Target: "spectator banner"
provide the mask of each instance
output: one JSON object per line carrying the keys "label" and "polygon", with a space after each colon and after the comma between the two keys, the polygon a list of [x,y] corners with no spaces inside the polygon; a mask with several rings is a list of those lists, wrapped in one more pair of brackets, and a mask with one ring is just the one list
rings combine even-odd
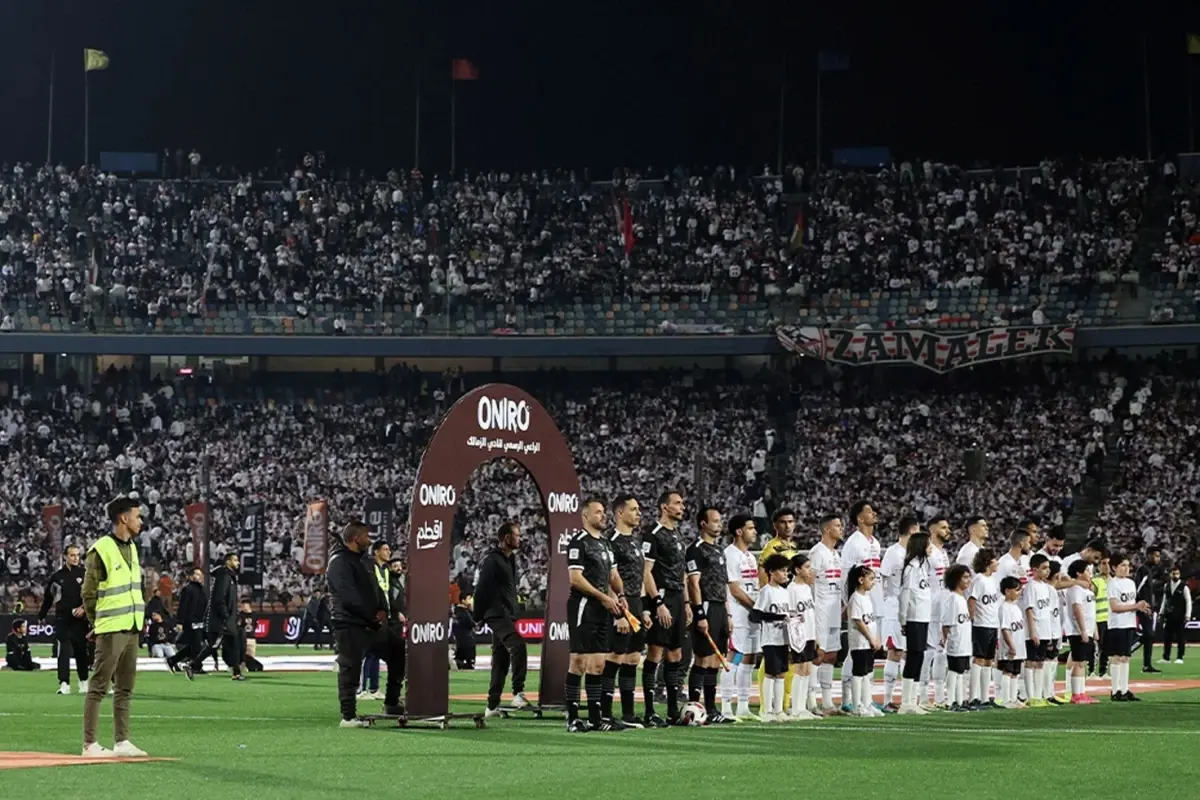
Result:
{"label": "spectator banner", "polygon": [[306,574],[324,574],[328,559],[328,505],[324,500],[308,503],[304,522],[303,537],[303,552],[302,571]]}
{"label": "spectator banner", "polygon": [[65,535],[64,514],[62,505],[43,506],[42,515],[46,534],[50,541],[53,563],[52,571],[62,564],[62,559],[64,551]]}
{"label": "spectator banner", "polygon": [[201,568],[207,578],[209,572],[208,555],[208,536],[211,512],[208,502],[199,502],[187,505],[184,510],[186,520],[192,536],[193,550],[193,565]]}
{"label": "spectator banner", "polygon": [[393,498],[388,497],[369,498],[366,502],[364,512],[366,523],[369,529],[372,542],[383,541],[394,547],[395,543],[395,511]]}
{"label": "spectator banner", "polygon": [[782,326],[776,330],[781,346],[795,353],[847,365],[908,364],[943,373],[962,367],[993,361],[1030,356],[1073,352],[1075,336],[1074,326],[1039,326],[990,328],[960,333],[939,333],[921,330],[867,330],[790,326]]}
{"label": "spectator banner", "polygon": [[253,590],[253,596],[257,599],[261,599],[264,587],[265,506],[263,503],[251,503],[244,508],[237,535],[237,550],[240,562],[240,582]]}
{"label": "spectator banner", "polygon": [[580,485],[569,446],[547,410],[525,391],[507,384],[489,384],[471,391],[458,400],[444,416],[422,456],[412,496],[409,535],[407,710],[414,717],[437,717],[449,713],[449,651],[447,615],[447,578],[457,501],[473,472],[482,464],[501,457],[519,462],[533,479],[542,498],[548,537],[548,593],[538,699],[542,705],[562,705],[568,660],[567,607],[569,584],[566,555],[568,543],[580,526]]}

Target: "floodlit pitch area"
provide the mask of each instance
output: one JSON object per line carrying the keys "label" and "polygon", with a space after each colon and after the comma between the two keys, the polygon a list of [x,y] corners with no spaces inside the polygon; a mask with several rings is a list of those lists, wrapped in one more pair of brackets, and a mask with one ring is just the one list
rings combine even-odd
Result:
{"label": "floodlit pitch area", "polygon": [[[1163,665],[1164,675],[1142,676],[1136,657],[1131,687],[1145,702],[1115,705],[1103,698],[1097,706],[797,723],[567,735],[560,720],[494,720],[478,731],[466,719],[449,730],[383,727],[363,730],[339,730],[334,673],[259,673],[241,685],[220,674],[198,677],[194,683],[168,673],[141,673],[135,698],[133,740],[154,755],[179,761],[0,770],[5,797],[87,796],[103,780],[113,797],[138,798],[183,794],[190,798],[487,797],[556,798],[617,796],[767,798],[819,792],[876,798],[885,786],[889,800],[953,796],[1041,800],[1067,789],[1078,775],[1081,796],[1093,798],[1151,796],[1156,800],[1200,797],[1200,689],[1179,687],[1200,685],[1200,665]],[[53,675],[0,672],[0,750],[79,754],[81,696],[56,697]],[[485,671],[451,673],[452,693],[458,699],[486,693]],[[105,700],[100,742],[111,746],[110,700]],[[454,711],[478,710],[480,701],[457,699]],[[295,654],[294,647],[262,648],[263,654]],[[636,789],[650,779],[656,789]]]}

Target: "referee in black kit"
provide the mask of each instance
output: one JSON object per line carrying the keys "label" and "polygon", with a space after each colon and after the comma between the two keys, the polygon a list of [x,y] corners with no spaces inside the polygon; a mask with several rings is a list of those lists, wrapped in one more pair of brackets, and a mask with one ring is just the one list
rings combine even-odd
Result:
{"label": "referee in black kit", "polygon": [[[659,497],[659,519],[654,528],[643,536],[643,550],[647,567],[645,578],[645,592],[652,607],[655,623],[647,637],[647,654],[643,666],[643,691],[646,710],[644,722],[646,727],[661,728],[680,720],[679,694],[682,683],[682,649],[691,621],[692,609],[684,600],[684,560],[685,548],[679,527],[684,515],[684,499],[678,491],[668,491]],[[664,678],[667,686],[668,722],[655,715],[654,697],[657,668],[665,656]]]}
{"label": "referee in black kit", "polygon": [[[565,691],[569,733],[624,730],[627,726],[611,717],[611,693],[608,694],[608,717],[604,717],[604,669],[612,644],[614,630],[624,633],[629,631],[623,588],[609,540],[604,536],[606,514],[604,502],[590,497],[582,506],[583,532],[573,538],[568,547],[568,566],[571,586],[568,604],[568,627],[570,655]],[[588,721],[579,718],[580,686],[584,680],[588,704]]]}
{"label": "referee in black kit", "polygon": [[55,611],[55,635],[57,643],[57,668],[59,687],[57,695],[70,695],[70,660],[74,657],[81,695],[87,693],[91,659],[87,641],[88,625],[81,592],[86,568],[81,563],[80,548],[74,545],[66,547],[63,567],[51,575],[44,592],[42,605],[38,616],[40,621],[44,622],[53,603]]}
{"label": "referee in black kit", "polygon": [[385,714],[398,715],[404,713],[399,698],[405,667],[405,642],[388,620],[388,607],[379,584],[372,574],[366,556],[371,544],[369,529],[363,521],[355,520],[345,526],[339,539],[332,542],[334,549],[329,561],[326,574],[332,602],[330,621],[337,649],[338,695],[343,728],[365,728],[370,723],[357,717],[356,700],[364,657],[369,652],[377,654],[388,667],[383,710]]}
{"label": "referee in black kit", "polygon": [[[692,609],[692,645],[694,657],[692,673],[698,680],[693,681],[701,687],[708,724],[733,723],[733,719],[725,717],[719,713],[716,703],[717,674],[723,664],[718,649],[727,645],[731,633],[726,602],[729,580],[724,553],[717,541],[722,529],[721,512],[714,507],[704,506],[697,516],[698,539],[689,546],[685,555],[688,598]],[[700,701],[700,696],[689,696],[690,701]]]}

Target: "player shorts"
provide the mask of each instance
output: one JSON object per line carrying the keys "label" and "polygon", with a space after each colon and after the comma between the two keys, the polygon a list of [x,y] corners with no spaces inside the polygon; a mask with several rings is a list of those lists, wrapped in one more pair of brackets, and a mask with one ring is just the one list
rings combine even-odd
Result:
{"label": "player shorts", "polygon": [[[647,629],[643,626],[637,633],[631,631],[625,635],[614,630],[611,643],[611,652],[616,655],[640,654],[644,647]],[[628,597],[627,601],[630,614],[640,622],[644,622],[642,618],[643,601],[641,597]]]}
{"label": "player shorts", "polygon": [[1037,663],[1044,662],[1047,658],[1048,641],[1042,640],[1036,645],[1032,639],[1026,639],[1026,661],[1033,663]]}
{"label": "player shorts", "polygon": [[788,672],[789,652],[787,645],[763,645],[762,650],[765,675],[782,675]]}
{"label": "player shorts", "polygon": [[651,612],[655,622],[646,638],[646,643],[650,645],[659,646],[669,650],[681,649],[687,636],[687,627],[685,613],[685,600],[683,593],[669,592],[662,597],[663,602],[672,616],[672,624],[666,628],[657,622],[657,613]]}
{"label": "player shorts", "polygon": [[1058,640],[1044,641],[1045,647],[1045,660],[1057,660],[1059,656],[1060,644],[1062,643]]}
{"label": "player shorts", "polygon": [[1130,628],[1122,628],[1116,629],[1109,627],[1105,634],[1104,647],[1104,652],[1109,658],[1120,657],[1129,657],[1132,652],[1132,647],[1137,635],[1136,629]]}
{"label": "player shorts", "polygon": [[732,650],[745,655],[753,655],[761,652],[760,637],[761,625],[750,624],[747,617],[740,621],[735,621],[731,636]]}
{"label": "player shorts", "polygon": [[875,652],[869,649],[863,649],[851,650],[849,653],[851,664],[852,675],[856,677],[870,676],[873,672],[874,666]]}
{"label": "player shorts", "polygon": [[1014,677],[1021,676],[1023,660],[999,660],[997,664],[1000,671],[1005,674]]}
{"label": "player shorts", "polygon": [[842,632],[840,628],[836,627],[824,627],[818,619],[815,644],[818,648],[825,652],[834,652],[839,651],[842,646]]}
{"label": "player shorts", "polygon": [[1084,663],[1089,661],[1093,658],[1095,645],[1094,640],[1089,638],[1087,642],[1083,641],[1081,636],[1075,636],[1073,635],[1068,637],[1070,648],[1070,657],[1072,661],[1079,663]]}
{"label": "player shorts", "polygon": [[811,663],[816,661],[817,656],[815,643],[810,640],[806,644],[803,650],[799,652],[790,649],[790,659],[792,664],[800,664]]}
{"label": "player shorts", "polygon": [[885,618],[882,621],[882,631],[884,647],[886,650],[903,651],[907,650],[907,646],[904,634],[900,626],[898,618],[893,619]]}
{"label": "player shorts", "polygon": [[972,626],[972,657],[978,659],[993,660],[996,654],[998,642],[998,629]]}
{"label": "player shorts", "polygon": [[[695,618],[691,628],[692,650],[695,658],[703,658],[715,655],[719,651],[713,648],[723,648],[729,637],[728,615],[725,603],[714,603],[710,602],[706,611],[706,615],[708,623],[708,636],[704,635],[699,629]],[[712,644],[708,642],[711,637]]]}
{"label": "player shorts", "polygon": [[947,656],[947,670],[956,674],[962,674],[969,671],[971,657],[965,656]]}
{"label": "player shorts", "polygon": [[568,617],[569,651],[574,654],[597,654],[610,652],[615,619],[612,614],[595,599],[578,596],[571,596],[568,602]]}

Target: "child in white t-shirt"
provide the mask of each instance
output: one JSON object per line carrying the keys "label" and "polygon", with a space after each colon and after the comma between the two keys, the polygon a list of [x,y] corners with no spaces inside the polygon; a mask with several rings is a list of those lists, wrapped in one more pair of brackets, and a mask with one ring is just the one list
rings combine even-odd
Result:
{"label": "child in white t-shirt", "polygon": [[877,632],[876,617],[870,595],[875,583],[875,574],[871,568],[861,564],[852,568],[847,579],[849,601],[847,609],[848,631],[848,643],[852,664],[852,703],[854,716],[867,717],[883,716],[883,712],[874,707],[869,689],[874,667],[875,654],[880,648]]}
{"label": "child in white t-shirt", "polygon": [[965,712],[970,710],[968,706],[968,687],[966,678],[970,665],[972,650],[972,627],[966,593],[971,581],[971,569],[964,565],[956,564],[948,569],[944,577],[944,583],[946,590],[941,607],[942,643],[947,659],[946,694],[949,710],[955,712]]}

